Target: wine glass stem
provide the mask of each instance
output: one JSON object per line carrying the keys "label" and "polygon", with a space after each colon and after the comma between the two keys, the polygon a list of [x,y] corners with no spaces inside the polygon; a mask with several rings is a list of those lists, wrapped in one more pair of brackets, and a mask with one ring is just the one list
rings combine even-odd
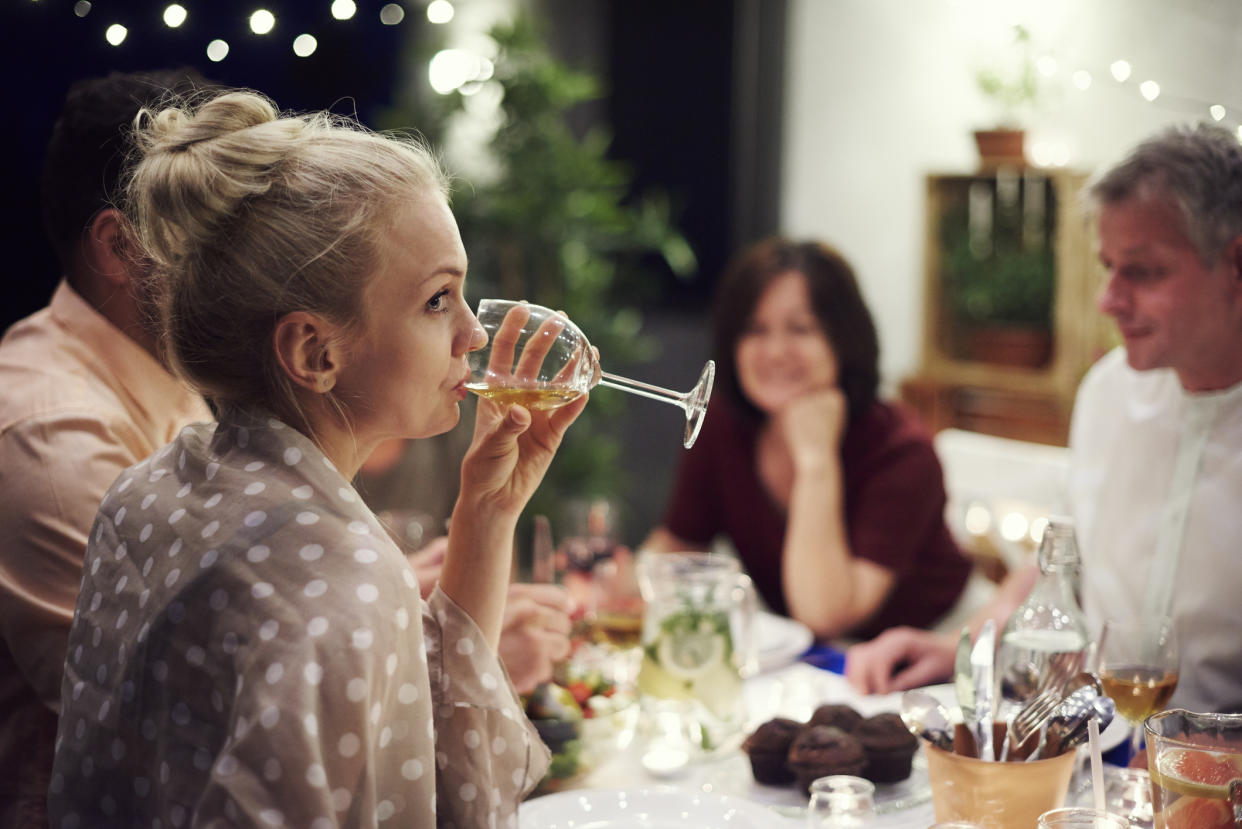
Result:
{"label": "wine glass stem", "polygon": [[610,387],[682,407],[685,407],[685,395],[657,386],[633,380],[613,374],[602,372],[598,385]]}
{"label": "wine glass stem", "polygon": [[1137,754],[1141,747],[1143,738],[1143,726],[1141,722],[1137,725],[1133,725],[1132,730],[1130,743],[1130,757],[1132,758]]}

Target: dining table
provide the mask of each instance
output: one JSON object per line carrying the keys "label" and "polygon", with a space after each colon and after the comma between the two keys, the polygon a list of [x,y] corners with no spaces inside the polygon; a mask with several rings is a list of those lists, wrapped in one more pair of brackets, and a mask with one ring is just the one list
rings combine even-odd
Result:
{"label": "dining table", "polygon": [[[601,763],[567,783],[554,797],[572,801],[577,792],[580,809],[588,812],[600,797],[618,793],[678,792],[687,794],[716,795],[766,807],[764,828],[806,827],[807,796],[794,787],[766,786],[754,781],[748,758],[741,747],[741,738],[765,721],[778,716],[805,722],[817,706],[827,703],[847,704],[865,716],[900,711],[901,694],[865,695],[856,691],[840,672],[844,663],[842,649],[811,642],[809,634],[790,626],[791,620],[763,614],[761,630],[766,624],[770,648],[760,651],[759,669],[743,682],[745,721],[736,740],[714,752],[695,757],[682,767],[654,772],[643,765],[645,745],[640,722],[632,739],[606,755]],[[897,784],[876,784],[874,817],[867,825],[869,829],[926,829],[935,822],[925,759],[921,746],[913,759],[911,777]],[[523,814],[539,813],[542,824],[547,810],[538,811],[539,798],[533,798],[518,812],[521,827],[534,826],[533,821],[522,821]],[[927,688],[947,705],[956,705],[951,685]],[[588,825],[570,820],[556,826]],[[615,825],[605,822],[591,825]]]}

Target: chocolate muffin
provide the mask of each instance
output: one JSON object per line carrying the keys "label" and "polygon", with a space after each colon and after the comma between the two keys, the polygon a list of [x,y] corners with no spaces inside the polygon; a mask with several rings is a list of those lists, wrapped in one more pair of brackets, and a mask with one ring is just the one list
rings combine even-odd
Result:
{"label": "chocolate muffin", "polygon": [[754,778],[756,782],[767,785],[786,785],[792,783],[796,776],[786,763],[790,746],[803,724],[787,718],[775,718],[760,725],[743,743],[742,748],[749,757]]}
{"label": "chocolate muffin", "polygon": [[836,727],[847,733],[852,733],[864,719],[860,713],[848,705],[842,704],[824,704],[816,708],[807,724],[814,725],[823,725]]}
{"label": "chocolate muffin", "polygon": [[859,775],[868,762],[861,743],[851,735],[836,727],[820,725],[807,725],[800,730],[790,746],[787,762],[802,790],[808,793],[811,782],[820,777],[835,774]]}
{"label": "chocolate muffin", "polygon": [[876,783],[894,783],[905,779],[910,776],[913,756],[918,747],[918,740],[908,729],[899,715],[895,713],[883,713],[867,718],[861,722],[854,734],[863,747],[866,758],[866,765],[861,775]]}

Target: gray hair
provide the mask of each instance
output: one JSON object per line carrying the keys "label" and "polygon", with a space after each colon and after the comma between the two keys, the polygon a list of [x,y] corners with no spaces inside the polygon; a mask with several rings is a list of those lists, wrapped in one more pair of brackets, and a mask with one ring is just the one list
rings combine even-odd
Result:
{"label": "gray hair", "polygon": [[[291,382],[277,361],[272,342],[275,325],[285,314],[300,310],[318,314],[350,334],[362,327],[362,290],[380,262],[380,245],[401,202],[424,195],[448,196],[448,179],[435,157],[417,140],[379,136],[352,121],[326,113],[282,115],[271,101],[259,93],[235,90],[142,113],[135,119],[137,158],[127,182],[125,211],[133,223],[146,268],[160,302],[166,358],[175,371],[212,402],[263,407],[298,426],[309,427]],[[344,414],[343,401],[330,400]]]}
{"label": "gray hair", "polygon": [[1131,199],[1169,198],[1184,217],[1185,230],[1205,266],[1213,266],[1229,241],[1242,233],[1242,145],[1232,132],[1212,123],[1172,125],[1139,144],[1122,161],[1098,174],[1088,184],[1085,195],[1089,210]]}

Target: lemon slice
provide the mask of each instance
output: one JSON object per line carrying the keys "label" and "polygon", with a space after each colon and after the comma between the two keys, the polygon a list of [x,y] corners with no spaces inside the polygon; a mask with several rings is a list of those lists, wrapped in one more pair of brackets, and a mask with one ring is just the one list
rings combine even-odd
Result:
{"label": "lemon slice", "polygon": [[681,631],[664,635],[659,644],[657,654],[659,662],[670,675],[685,680],[692,680],[705,674],[724,660],[726,652],[726,643],[723,635],[715,630],[710,632],[696,631]]}

